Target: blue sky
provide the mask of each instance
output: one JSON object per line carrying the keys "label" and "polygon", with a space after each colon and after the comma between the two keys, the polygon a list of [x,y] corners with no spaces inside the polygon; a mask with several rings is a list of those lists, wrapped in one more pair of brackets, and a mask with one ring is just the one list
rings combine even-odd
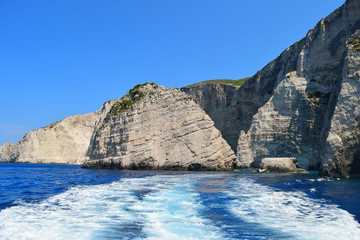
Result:
{"label": "blue sky", "polygon": [[321,19],[343,4],[345,0],[305,0],[299,1],[277,0],[105,0],[29,0],[0,1],[0,78],[1,84],[0,105],[1,109],[0,128],[0,146],[7,141],[16,142],[28,131],[39,128],[72,115],[88,113],[100,109],[103,102],[120,97],[137,83],[154,82],[167,87],[181,87],[201,81],[220,78],[237,79],[251,76],[280,54],[284,49],[302,38]]}

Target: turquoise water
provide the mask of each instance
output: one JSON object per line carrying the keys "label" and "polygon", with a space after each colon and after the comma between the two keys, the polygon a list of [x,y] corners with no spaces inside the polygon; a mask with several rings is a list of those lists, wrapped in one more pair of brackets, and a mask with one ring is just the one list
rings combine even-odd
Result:
{"label": "turquoise water", "polygon": [[98,170],[82,169],[78,166],[58,165],[14,164],[0,164],[0,239],[360,239],[360,226],[359,222],[360,212],[360,180],[318,178],[316,174],[260,174],[249,171],[235,172],[179,172]]}

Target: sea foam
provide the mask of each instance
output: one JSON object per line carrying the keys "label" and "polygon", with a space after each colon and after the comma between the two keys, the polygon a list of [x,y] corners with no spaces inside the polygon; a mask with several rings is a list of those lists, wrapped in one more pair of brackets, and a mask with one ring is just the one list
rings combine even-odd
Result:
{"label": "sea foam", "polygon": [[322,199],[313,199],[308,197],[306,193],[298,191],[288,191],[290,192],[281,191],[271,187],[256,183],[253,179],[245,178],[241,178],[233,181],[232,186],[232,190],[226,193],[234,199],[229,202],[229,209],[240,219],[245,222],[254,223],[282,234],[290,239],[300,239],[304,240],[309,239],[327,240],[332,239],[360,239],[360,225],[351,214],[335,205],[328,202]]}
{"label": "sea foam", "polygon": [[108,184],[89,186],[80,186],[74,187],[63,193],[54,196],[39,203],[25,203],[5,209],[0,212],[0,239],[145,239],[221,239],[220,230],[213,226],[206,218],[202,218],[200,212],[203,207],[197,193],[193,192],[192,183],[188,177],[176,176],[153,176],[153,177],[125,179]]}
{"label": "sea foam", "polygon": [[[0,239],[141,239],[321,239],[360,239],[360,226],[353,216],[328,200],[312,198],[304,192],[291,190],[285,191],[259,183],[252,178],[230,174],[198,174],[159,175],[136,178],[127,178],[108,184],[93,185],[89,186],[80,185],[36,203],[29,203],[19,200],[16,205],[0,211]],[[317,189],[310,188],[310,192]]]}

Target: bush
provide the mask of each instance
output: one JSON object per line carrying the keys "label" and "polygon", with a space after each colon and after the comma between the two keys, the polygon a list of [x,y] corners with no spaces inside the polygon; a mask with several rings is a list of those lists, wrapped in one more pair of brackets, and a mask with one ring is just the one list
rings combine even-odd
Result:
{"label": "bush", "polygon": [[128,107],[132,105],[133,104],[133,100],[131,99],[124,99],[122,102],[124,106]]}
{"label": "bush", "polygon": [[331,91],[326,93],[325,93],[318,91],[313,91],[315,92],[310,92],[307,96],[311,102],[315,104],[319,104],[320,103],[320,99],[329,100],[330,97],[332,93]]}
{"label": "bush", "polygon": [[359,52],[360,50],[360,35],[355,35],[355,36],[351,38],[348,42],[349,44],[353,45],[353,51],[355,52]]}
{"label": "bush", "polygon": [[288,73],[296,71],[297,70],[292,69],[294,68],[289,68],[291,69],[288,71]]}
{"label": "bush", "polygon": [[107,115],[110,116],[115,116],[126,110],[130,108],[130,106],[134,104],[135,102],[140,100],[141,98],[145,96],[145,94],[144,93],[140,91],[140,87],[144,86],[149,84],[155,88],[157,87],[157,84],[153,82],[151,83],[145,82],[147,83],[142,84],[138,84],[131,89],[129,91],[130,99],[125,98],[120,101],[113,104],[110,110]]}
{"label": "bush", "polygon": [[108,114],[109,116],[113,116],[117,115],[122,112],[128,109],[134,103],[132,99],[122,99],[124,100],[115,103],[111,108]]}
{"label": "bush", "polygon": [[358,42],[354,44],[354,49],[356,52],[360,51],[360,42]]}

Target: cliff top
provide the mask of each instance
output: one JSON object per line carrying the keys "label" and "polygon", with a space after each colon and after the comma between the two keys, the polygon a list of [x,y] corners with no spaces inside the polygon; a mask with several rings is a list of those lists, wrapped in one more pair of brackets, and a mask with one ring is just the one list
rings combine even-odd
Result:
{"label": "cliff top", "polygon": [[242,86],[250,77],[246,78],[240,79],[237,80],[227,79],[220,79],[210,80],[204,81],[190,85],[183,87],[184,88],[199,87],[211,84],[224,84],[236,86]]}

